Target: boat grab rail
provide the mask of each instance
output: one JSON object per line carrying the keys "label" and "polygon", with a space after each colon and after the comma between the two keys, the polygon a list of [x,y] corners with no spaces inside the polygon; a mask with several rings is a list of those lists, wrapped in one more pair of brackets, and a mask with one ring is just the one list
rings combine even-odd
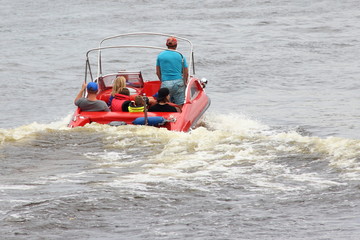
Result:
{"label": "boat grab rail", "polygon": [[[89,55],[91,52],[98,51],[100,56],[100,51],[103,50],[108,49],[127,48],[147,48],[152,49],[165,50],[177,52],[180,54],[183,59],[184,59],[184,57],[182,53],[176,50],[168,49],[168,48],[152,46],[142,45],[121,45],[117,46],[108,46],[95,48],[91,49],[86,52],[86,62],[85,77],[85,81],[86,83],[87,72],[87,68],[89,68],[89,72],[92,80],[93,82],[93,79],[90,62],[89,57]],[[102,74],[101,67],[97,70],[101,72],[98,73],[97,80]],[[98,66],[102,65],[101,64],[101,60],[99,60]]]}

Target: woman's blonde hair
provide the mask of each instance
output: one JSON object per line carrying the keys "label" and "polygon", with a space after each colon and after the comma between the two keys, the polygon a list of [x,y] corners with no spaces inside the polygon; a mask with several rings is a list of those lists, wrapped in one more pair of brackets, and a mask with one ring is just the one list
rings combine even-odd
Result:
{"label": "woman's blonde hair", "polygon": [[112,89],[111,96],[115,96],[115,94],[116,94],[123,90],[122,89],[126,87],[126,81],[125,77],[122,76],[118,77],[114,80],[113,88]]}

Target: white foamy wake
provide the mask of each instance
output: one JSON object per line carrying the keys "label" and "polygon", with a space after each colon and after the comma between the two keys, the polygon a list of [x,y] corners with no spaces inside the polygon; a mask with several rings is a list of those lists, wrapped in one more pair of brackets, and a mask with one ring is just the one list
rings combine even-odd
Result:
{"label": "white foamy wake", "polygon": [[[83,127],[74,128],[70,128],[67,126],[73,114],[69,114],[69,115],[60,120],[48,123],[39,123],[35,122],[13,128],[0,128],[0,146],[6,142],[12,142],[30,140],[35,137],[43,133],[59,131],[65,131],[84,132],[84,136],[87,132],[102,132],[106,134],[110,134],[113,133],[115,128],[107,125],[103,125],[95,123],[94,124],[86,125]],[[129,132],[134,136],[141,136],[142,132],[144,132],[143,128],[138,126],[123,126],[121,131],[125,134]],[[155,137],[162,134],[160,132],[169,132],[164,129],[160,129],[149,127],[150,130],[155,130],[154,134]]]}
{"label": "white foamy wake", "polygon": [[68,123],[70,119],[71,115],[69,115],[64,118],[57,121],[45,124],[42,124],[35,122],[29,124],[14,128],[8,129],[0,129],[0,145],[1,145],[6,142],[19,141],[24,139],[28,137],[35,136],[38,134],[41,134],[41,132],[48,131],[55,131],[70,130],[67,126]]}
{"label": "white foamy wake", "polygon": [[276,180],[279,176],[292,181],[309,183],[320,186],[325,186],[341,184],[337,181],[324,178],[315,170],[309,173],[293,168],[289,159],[300,160],[311,159],[324,161],[328,163],[328,168],[339,172],[340,178],[351,179],[360,179],[360,141],[333,137],[324,138],[304,136],[295,131],[286,131],[276,130],[260,122],[243,115],[233,114],[208,114],[204,117],[202,125],[189,133],[173,132],[162,129],[140,126],[124,126],[116,128],[105,125],[93,124],[80,128],[71,129],[66,127],[71,115],[59,121],[47,124],[34,123],[13,129],[0,129],[0,143],[31,139],[39,135],[53,131],[79,131],[85,135],[94,132],[100,132],[105,135],[105,150],[101,152],[89,152],[84,156],[98,160],[98,168],[114,168],[133,169],[133,173],[120,176],[119,180],[122,184],[127,181],[134,183],[168,181],[172,179],[189,184],[189,179],[194,179],[204,182],[209,181],[213,182],[227,180],[250,182],[255,186],[285,190],[302,189],[301,183],[295,187]]}
{"label": "white foamy wake", "polygon": [[[202,185],[194,184],[193,180],[204,183],[209,182],[215,183],[223,181],[238,182],[247,182],[255,188],[264,188],[282,191],[297,191],[308,187],[319,188],[342,185],[341,181],[330,179],[321,173],[321,169],[312,169],[310,173],[294,167],[291,161],[308,161],[307,159],[319,160],[328,162],[328,168],[338,171],[341,178],[348,179],[360,179],[359,159],[360,141],[332,137],[324,138],[303,136],[295,131],[284,131],[274,130],[268,126],[242,115],[223,115],[206,116],[203,126],[188,133],[171,132],[166,130],[147,127],[133,127],[128,126],[117,132],[112,131],[108,138],[115,150],[101,153],[94,153],[92,157],[100,159],[99,168],[103,165],[111,165],[121,168],[130,168],[137,169],[130,174],[120,175],[119,179],[109,184],[114,186],[127,184],[136,188],[144,188],[144,184],[166,182],[180,182],[190,188],[200,188],[204,190]],[[130,149],[138,146],[142,146],[151,150],[151,154],[131,161],[132,156],[117,153],[119,149]],[[288,179],[291,184],[278,179]]]}

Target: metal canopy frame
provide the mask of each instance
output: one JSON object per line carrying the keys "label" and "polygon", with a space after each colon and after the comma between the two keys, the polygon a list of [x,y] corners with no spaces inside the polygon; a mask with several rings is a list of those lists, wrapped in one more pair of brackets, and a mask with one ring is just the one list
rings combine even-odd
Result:
{"label": "metal canopy frame", "polygon": [[97,78],[102,77],[102,60],[101,51],[109,49],[132,48],[143,48],[152,49],[165,50],[169,50],[177,52],[184,58],[182,53],[176,50],[172,50],[164,47],[160,47],[147,45],[129,45],[107,46],[103,46],[105,42],[118,38],[122,38],[132,36],[157,36],[174,37],[178,39],[182,40],[188,43],[190,52],[188,61],[190,68],[189,77],[191,75],[195,75],[194,56],[193,45],[191,41],[185,38],[170,34],[159,33],[149,32],[136,32],[132,33],[126,33],[112,36],[104,38],[100,43],[98,48],[94,48],[87,51],[86,55],[85,78],[85,83],[87,79],[88,69],[92,81],[94,81],[93,76],[91,69],[89,57],[90,53],[94,52],[98,52],[98,61]]}

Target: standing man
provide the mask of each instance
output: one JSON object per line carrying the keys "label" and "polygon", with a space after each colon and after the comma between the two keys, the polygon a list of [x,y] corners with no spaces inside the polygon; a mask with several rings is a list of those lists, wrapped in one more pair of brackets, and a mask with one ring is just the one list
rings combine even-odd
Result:
{"label": "standing man", "polygon": [[[104,101],[100,100],[99,101],[96,97],[98,91],[98,87],[97,83],[93,82],[90,82],[87,84],[84,82],[80,91],[76,97],[74,101],[75,105],[79,107],[81,111],[90,111],[94,112],[101,111],[106,111],[106,112],[110,111],[107,105]],[[86,98],[82,97],[85,91],[86,89],[88,94]]]}
{"label": "standing man", "polygon": [[167,40],[166,45],[169,49],[160,53],[157,58],[156,67],[156,73],[160,81],[162,82],[161,87],[163,88],[167,88],[170,90],[171,102],[181,106],[183,105],[185,98],[185,87],[187,83],[188,75],[188,65],[185,58],[178,52],[175,51],[177,47],[177,39],[174,37],[169,37]]}

